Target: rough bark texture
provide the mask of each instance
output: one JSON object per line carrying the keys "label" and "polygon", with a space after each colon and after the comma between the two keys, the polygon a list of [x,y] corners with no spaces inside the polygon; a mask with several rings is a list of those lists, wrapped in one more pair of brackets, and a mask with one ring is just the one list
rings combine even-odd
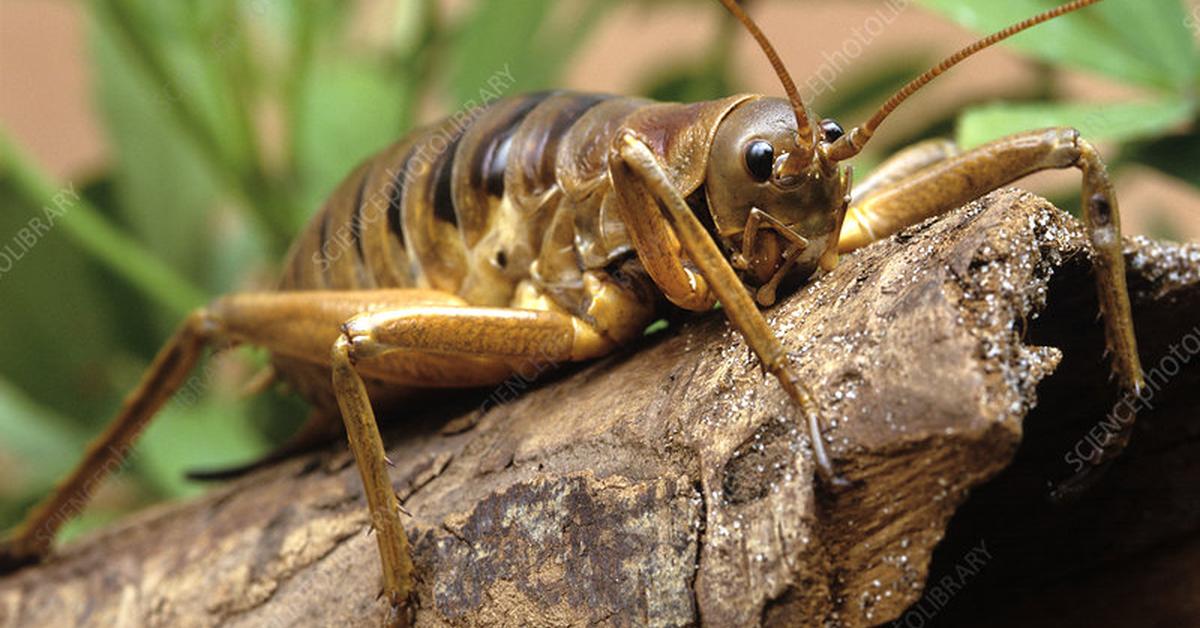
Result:
{"label": "rough bark texture", "polygon": [[[1072,620],[1147,615],[1200,621],[1197,529],[1200,525],[1197,390],[1200,359],[1185,364],[1154,394],[1154,410],[1143,413],[1131,450],[1082,501],[1056,507],[1045,502],[1046,483],[1070,474],[1064,456],[1118,398],[1106,377],[1085,239],[1077,222],[1030,194],[1008,190],[847,257],[835,272],[808,286],[768,314],[821,405],[829,449],[855,487],[835,495],[816,485],[806,430],[782,393],[719,315],[700,317],[610,359],[560,372],[508,404],[494,404],[513,390],[467,394],[398,417],[388,433],[395,486],[406,500],[419,580],[416,620],[424,625],[873,625],[900,618],[901,625],[960,624],[982,605],[999,624],[1089,607]],[[0,579],[0,625],[372,625],[383,616],[376,554],[357,472],[343,446],[256,472],[191,503],[162,506],[69,547],[49,562]],[[1200,324],[1200,248],[1130,242],[1130,274],[1143,361],[1151,369]],[[1138,596],[1153,589],[1152,605]]]}

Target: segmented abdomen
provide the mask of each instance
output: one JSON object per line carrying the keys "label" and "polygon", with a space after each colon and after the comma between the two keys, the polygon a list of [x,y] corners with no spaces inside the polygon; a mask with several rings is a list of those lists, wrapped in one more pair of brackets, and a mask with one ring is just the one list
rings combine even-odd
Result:
{"label": "segmented abdomen", "polygon": [[[464,112],[413,132],[360,165],[339,186],[291,248],[279,290],[337,290],[416,287],[443,290],[480,306],[528,306],[516,287],[524,280],[567,311],[592,321],[593,295],[610,281],[644,301],[646,320],[623,321],[621,329],[608,330],[597,319],[597,331],[619,341],[641,331],[636,325],[649,323],[651,310],[664,300],[638,262],[617,211],[607,163],[617,135],[625,130],[634,133],[656,153],[675,187],[685,196],[701,192],[710,144],[718,123],[735,105],[756,97],[743,95],[693,104],[656,103],[642,99],[567,92],[551,92],[501,99],[480,110]],[[274,364],[300,394],[319,407],[336,410],[326,367],[276,355]],[[372,400],[403,399],[409,392],[369,379]]]}
{"label": "segmented abdomen", "polygon": [[548,92],[503,99],[475,112],[465,112],[414,132],[361,165],[345,179],[294,245],[280,286],[281,290],[425,287],[455,293],[478,305],[507,305],[517,282],[539,271],[541,283],[568,287],[582,268],[598,265],[626,250],[623,229],[615,217],[600,215],[598,190],[604,185],[608,147],[623,118],[649,102],[639,99],[564,92]]}

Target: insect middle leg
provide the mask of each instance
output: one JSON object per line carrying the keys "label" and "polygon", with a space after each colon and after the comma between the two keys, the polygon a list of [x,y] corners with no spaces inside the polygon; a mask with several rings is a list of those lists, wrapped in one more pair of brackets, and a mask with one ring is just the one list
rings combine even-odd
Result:
{"label": "insect middle leg", "polygon": [[[850,251],[924,219],[951,210],[1032,173],[1050,169],[1076,168],[1081,171],[1084,221],[1094,252],[1094,273],[1108,347],[1113,356],[1113,369],[1124,392],[1137,394],[1144,385],[1133,326],[1127,288],[1117,200],[1105,167],[1096,149],[1071,128],[1052,128],[1013,135],[925,166],[909,176],[871,191],[851,205],[841,234],[840,249]],[[1122,425],[1122,431],[1105,442],[1102,454],[1091,461],[1093,465],[1060,486],[1060,493],[1071,492],[1086,483],[1093,470],[1117,456],[1127,443],[1133,425],[1131,420]]]}
{"label": "insect middle leg", "polygon": [[[387,470],[388,464],[365,378],[408,387],[467,387],[499,383],[514,372],[520,363],[532,359],[551,364],[594,357],[610,352],[614,344],[585,321],[559,311],[469,306],[450,294],[430,300],[428,292],[409,289],[361,292],[307,292],[229,296],[213,307],[224,322],[224,331],[231,336],[267,346],[271,351],[327,364],[332,368],[332,387],[362,479],[381,557],[385,593],[393,606],[401,606],[413,590],[413,569],[408,540],[399,517],[399,506]],[[360,314],[346,316],[346,305],[330,307],[330,301],[363,300]],[[276,330],[265,335],[264,327]]]}

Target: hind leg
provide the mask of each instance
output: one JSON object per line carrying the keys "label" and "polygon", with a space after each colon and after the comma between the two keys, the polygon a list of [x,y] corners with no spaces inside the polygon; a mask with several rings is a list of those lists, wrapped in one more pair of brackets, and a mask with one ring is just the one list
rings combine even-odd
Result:
{"label": "hind leg", "polygon": [[[926,166],[907,177],[882,186],[852,204],[845,221],[839,246],[844,251],[855,249],[932,216],[944,213],[1034,172],[1052,169],[1075,168],[1081,171],[1084,220],[1094,253],[1094,273],[1108,348],[1113,357],[1113,370],[1125,395],[1137,395],[1144,386],[1127,291],[1118,205],[1107,171],[1097,151],[1073,129],[1051,128],[1010,136]],[[1133,418],[1123,423],[1119,432],[1109,435],[1100,454],[1054,492],[1059,496],[1068,495],[1087,485],[1126,445],[1133,426]]]}
{"label": "hind leg", "polygon": [[880,163],[869,176],[855,185],[852,191],[852,204],[861,203],[867,198],[898,183],[931,165],[959,155],[961,151],[954,142],[946,139],[931,139],[916,143],[901,150]]}
{"label": "hind leg", "polygon": [[186,376],[203,354],[204,349],[211,341],[212,326],[206,311],[200,310],[189,316],[156,357],[136,389],[127,396],[119,413],[102,434],[90,443],[81,462],[62,480],[56,485],[51,494],[34,507],[13,532],[0,543],[0,573],[41,559],[50,551],[55,537],[62,525],[81,513],[101,482],[108,475],[121,467],[135,441],[159,409],[183,383]]}

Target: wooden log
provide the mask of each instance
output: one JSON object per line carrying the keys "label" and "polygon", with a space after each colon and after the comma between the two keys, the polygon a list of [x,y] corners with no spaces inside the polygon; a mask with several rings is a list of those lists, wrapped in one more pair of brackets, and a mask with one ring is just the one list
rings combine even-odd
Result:
{"label": "wooden log", "polygon": [[[980,487],[1009,467],[1038,479],[1036,491],[1021,483],[1023,504],[1045,504],[1045,483],[1070,473],[1064,455],[1107,411],[1116,395],[1102,373],[1086,241],[1077,221],[1026,192],[1007,190],[846,257],[836,271],[805,287],[768,314],[821,407],[828,449],[854,487],[834,495],[816,482],[806,431],[797,413],[718,313],[693,318],[603,361],[548,374],[531,362],[527,375],[492,391],[456,395],[389,418],[388,440],[395,487],[405,499],[419,580],[415,616],[419,625],[871,625],[907,619],[922,597],[935,547],[980,541],[975,529],[997,530],[1021,516],[980,500],[998,484]],[[250,474],[189,503],[162,505],[64,548],[49,561],[0,578],[0,625],[374,625],[384,616],[378,562],[358,475],[343,444]],[[1200,251],[1135,240],[1129,253],[1143,358],[1148,365],[1195,321],[1200,301]],[[1194,412],[1149,412],[1128,459],[1115,465],[1096,491],[1145,482],[1145,453],[1195,436],[1196,387],[1180,393],[1180,382],[1195,381],[1197,359],[1159,397]],[[1151,525],[1108,521],[1113,534],[1092,534],[1062,560],[1115,537],[1131,540],[1125,547],[1107,549],[1111,561],[1196,533],[1200,510],[1163,508],[1177,515]],[[940,549],[935,577],[969,557],[981,581],[998,559],[960,549],[948,561]],[[1107,514],[1086,498],[1058,512],[1103,522]],[[922,622],[953,615],[948,601]],[[1177,504],[1182,486],[1159,498]],[[973,490],[977,494],[958,519],[953,517]],[[1032,427],[1022,447],[1023,420]],[[1038,464],[1021,466],[1032,450]]]}

